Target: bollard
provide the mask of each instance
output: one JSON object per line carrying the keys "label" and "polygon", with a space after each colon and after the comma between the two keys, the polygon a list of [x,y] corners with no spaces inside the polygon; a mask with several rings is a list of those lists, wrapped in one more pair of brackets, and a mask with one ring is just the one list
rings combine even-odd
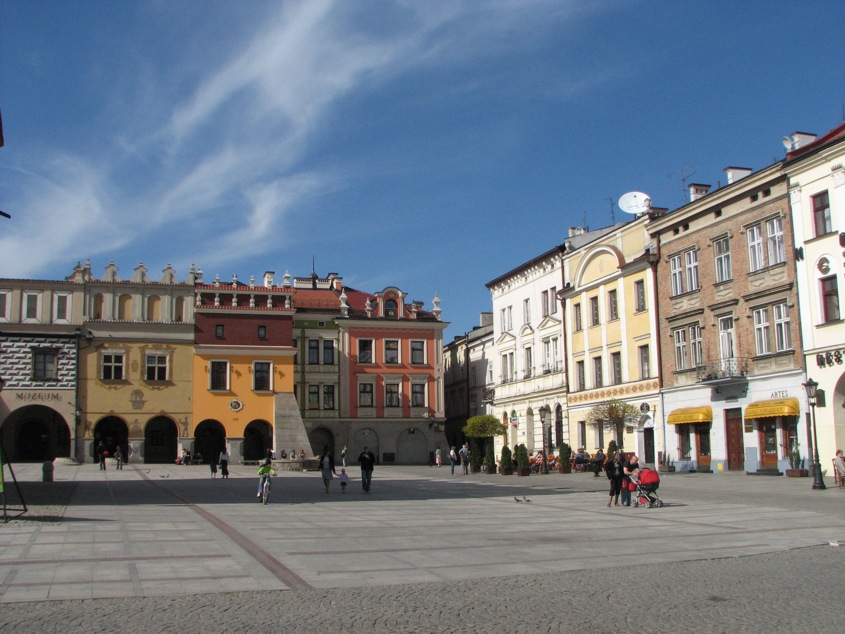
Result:
{"label": "bollard", "polygon": [[42,482],[53,482],[53,478],[54,466],[52,461],[49,460],[42,463]]}

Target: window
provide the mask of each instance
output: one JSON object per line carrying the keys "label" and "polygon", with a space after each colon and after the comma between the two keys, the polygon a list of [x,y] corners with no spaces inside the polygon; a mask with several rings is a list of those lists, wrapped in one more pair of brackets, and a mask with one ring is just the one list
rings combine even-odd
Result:
{"label": "window", "polygon": [[686,425],[676,425],[678,436],[678,440],[679,460],[690,460],[691,442],[691,425],[684,424]]}
{"label": "window", "polygon": [[70,315],[70,307],[71,297],[70,293],[55,293],[53,297],[53,323],[69,323]]}
{"label": "window", "polygon": [[590,301],[590,305],[591,321],[592,326],[596,326],[600,324],[599,306],[598,297],[591,297],[589,301]]}
{"label": "window", "polygon": [[386,317],[394,319],[398,318],[398,305],[396,301],[392,299],[388,299],[384,304],[385,308],[385,313]]}
{"label": "window", "polygon": [[650,378],[650,370],[649,345],[643,345],[638,347],[640,374],[640,379]]}
{"label": "window", "polygon": [[307,353],[307,363],[310,365],[314,365],[319,364],[320,345],[320,341],[315,339],[310,339],[307,343],[308,352]]}
{"label": "window", "polygon": [[[718,321],[719,326],[720,356],[720,360],[733,360],[735,355],[734,320],[732,316],[720,317]],[[723,363],[722,370],[732,370],[733,368],[728,366]]]}
{"label": "window", "polygon": [[271,384],[272,368],[271,363],[267,361],[256,361],[253,365],[253,391],[269,391],[273,388]]}
{"label": "window", "polygon": [[612,352],[611,355],[611,362],[612,380],[613,384],[618,384],[622,383],[622,371],[621,352]]}
{"label": "window", "polygon": [[785,252],[782,220],[779,216],[766,221],[768,266],[771,266],[785,261]]}
{"label": "window", "polygon": [[373,363],[373,339],[358,339],[358,363],[365,364]]}
{"label": "window", "polygon": [[530,324],[531,322],[530,299],[527,298],[523,300],[523,308],[524,324]]}
{"label": "window", "polygon": [[681,328],[673,331],[672,335],[673,335],[675,354],[675,363],[676,371],[687,370],[687,358],[686,337],[686,333],[685,329]]}
{"label": "window", "polygon": [[334,410],[335,394],[335,385],[323,385],[323,410]]}
{"label": "window", "polygon": [[770,328],[768,307],[764,307],[753,311],[756,350],[756,355],[764,355],[770,352],[769,344]]}
{"label": "window", "polygon": [[818,236],[832,232],[832,225],[830,209],[828,192],[826,191],[812,197],[813,207],[813,215],[815,231],[815,235]]}
{"label": "window", "polygon": [[23,297],[23,318],[24,323],[39,323],[40,306],[41,296],[41,292],[24,292]]}
{"label": "window", "polygon": [[419,340],[413,340],[410,342],[411,358],[411,364],[417,365],[421,365],[425,364],[425,341]]}
{"label": "window", "polygon": [[552,337],[543,340],[544,368],[544,373],[550,373],[558,370],[559,350],[559,337]]}
{"label": "window", "polygon": [[319,409],[320,403],[320,385],[308,385],[307,409],[311,410],[315,410]]}
{"label": "window", "polygon": [[573,315],[574,331],[581,331],[582,329],[581,306],[580,302],[573,305]]}
{"label": "window", "polygon": [[838,294],[838,284],[836,276],[832,276],[821,280],[822,298],[823,318],[825,323],[840,320],[840,314]]}
{"label": "window", "polygon": [[689,326],[690,359],[692,363],[692,367],[699,367],[703,365],[703,349],[702,344],[701,329],[699,324],[694,324]]}
{"label": "window", "polygon": [[789,310],[788,304],[784,302],[773,306],[775,329],[775,347],[778,352],[792,349]]}
{"label": "window", "polygon": [[754,225],[747,228],[747,236],[749,256],[749,270],[753,272],[764,267],[763,252],[762,229],[760,225]]}
{"label": "window", "polygon": [[359,383],[359,390],[358,407],[373,407],[373,383]]}
{"label": "window", "polygon": [[550,290],[550,313],[553,314],[557,313],[557,294],[556,287],[552,287]]}
{"label": "window", "polygon": [[672,297],[683,293],[682,255],[675,255],[670,258],[670,269],[671,291]]}
{"label": "window", "polygon": [[399,364],[399,340],[392,339],[394,340],[385,340],[385,364]]}
{"label": "window", "polygon": [[54,349],[32,349],[32,378],[35,380],[54,380],[58,379],[58,371],[57,366],[58,354],[58,350]]}
{"label": "window", "polygon": [[267,331],[266,326],[261,325],[263,326],[258,326],[258,330],[257,335],[259,340],[266,340],[267,338]]}
{"label": "window", "polygon": [[225,338],[224,337],[224,325],[218,323],[215,327],[215,337],[219,339]]}
{"label": "window", "polygon": [[576,378],[577,390],[582,391],[586,389],[585,366],[585,361],[576,361]]}
{"label": "window", "polygon": [[400,393],[399,389],[400,387],[399,383],[385,383],[385,407],[400,407]]}
{"label": "window", "polygon": [[732,279],[730,247],[730,241],[728,237],[724,237],[714,241],[716,278],[717,283],[725,282]]}
{"label": "window", "polygon": [[488,362],[487,367],[487,371],[486,384],[492,384],[494,380],[493,377],[493,364]]}
{"label": "window", "polygon": [[549,312],[549,291],[545,290],[547,291],[542,291],[541,296],[541,316],[544,317],[548,316]]}
{"label": "window", "polygon": [[593,387],[597,388],[603,386],[603,365],[601,357],[594,357],[593,360]]}
{"label": "window", "polygon": [[151,354],[149,353],[145,355],[145,376],[147,381],[168,381],[168,356],[160,354]]}
{"label": "window", "polygon": [[526,347],[524,350],[524,374],[525,378],[532,378],[533,362],[533,353],[531,347]]}
{"label": "window", "polygon": [[685,265],[687,292],[691,292],[699,289],[698,260],[697,250],[689,250],[684,254],[685,260]]}
{"label": "window", "polygon": [[0,322],[6,323],[10,321],[11,297],[10,291],[5,291],[0,291]]}
{"label": "window", "polygon": [[104,353],[102,356],[102,380],[124,380],[124,353],[120,352],[118,353]]}
{"label": "window", "polygon": [[335,361],[335,357],[334,340],[323,340],[323,364],[328,365],[334,365]]}
{"label": "window", "polygon": [[423,407],[426,405],[425,398],[425,389],[426,385],[423,383],[411,383],[411,407]]}
{"label": "window", "polygon": [[641,312],[647,309],[645,290],[645,284],[643,280],[638,280],[634,282],[635,306],[637,312]]}
{"label": "window", "polygon": [[615,289],[608,292],[608,302],[609,320],[618,320],[618,301],[617,292]]}
{"label": "window", "polygon": [[502,382],[505,383],[512,382],[515,370],[514,363],[514,352],[504,353],[501,357],[502,365]]}
{"label": "window", "polygon": [[507,306],[509,307],[502,308],[500,312],[501,327],[502,331],[508,331],[512,329],[512,306]]}
{"label": "window", "polygon": [[210,385],[209,389],[213,391],[224,391],[229,389],[228,378],[229,380],[229,366],[228,361],[210,361]]}

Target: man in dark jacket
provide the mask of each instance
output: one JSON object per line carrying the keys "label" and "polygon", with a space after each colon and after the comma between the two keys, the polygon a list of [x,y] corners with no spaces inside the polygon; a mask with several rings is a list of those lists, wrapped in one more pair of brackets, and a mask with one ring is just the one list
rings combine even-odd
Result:
{"label": "man in dark jacket", "polygon": [[376,459],[374,454],[365,446],[357,459],[361,466],[362,484],[362,492],[366,493],[370,493],[370,488],[374,466]]}

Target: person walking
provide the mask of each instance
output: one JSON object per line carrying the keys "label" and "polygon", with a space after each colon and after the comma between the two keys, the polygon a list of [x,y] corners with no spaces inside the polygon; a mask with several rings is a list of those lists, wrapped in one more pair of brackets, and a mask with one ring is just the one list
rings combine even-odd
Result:
{"label": "person walking", "polygon": [[118,445],[115,451],[114,456],[116,460],[116,470],[122,470],[123,462],[123,454],[120,446]]}
{"label": "person walking", "polygon": [[216,478],[217,472],[218,471],[217,466],[217,457],[212,456],[209,462],[210,471],[212,479]]}
{"label": "person walking", "polygon": [[225,447],[220,453],[218,459],[220,466],[221,479],[229,479],[228,463],[229,465],[229,455]]}
{"label": "person walking", "polygon": [[435,463],[437,467],[440,467],[442,462],[441,451],[440,447],[437,447],[435,451]]}
{"label": "person walking", "polygon": [[623,463],[623,486],[621,494],[622,500],[622,506],[630,506],[631,492],[634,487],[632,480],[632,478],[637,479],[640,469],[638,462],[638,456],[632,454],[630,458]]}
{"label": "person walking", "polygon": [[615,502],[616,507],[620,505],[619,498],[623,483],[623,466],[620,460],[618,452],[613,454],[611,458],[607,463],[606,470],[606,474],[610,484],[609,498],[607,506],[610,507],[612,502]]}
{"label": "person walking", "polygon": [[342,466],[345,467],[347,466],[347,448],[344,444],[344,446],[341,452],[341,456]]}
{"label": "person walking", "polygon": [[333,456],[328,445],[324,445],[323,452],[319,460],[321,472],[326,494],[329,493],[330,484],[335,474],[336,476],[335,466]]}
{"label": "person walking", "polygon": [[470,454],[470,450],[468,444],[464,442],[464,444],[458,453],[461,461],[463,475],[469,475]]}
{"label": "person walking", "polygon": [[455,467],[459,460],[456,450],[453,445],[450,450],[449,457],[450,461],[451,475],[454,475],[455,471]]}
{"label": "person walking", "polygon": [[347,473],[345,468],[342,468],[339,477],[341,488],[342,495],[346,493],[347,487],[349,481],[349,477]]}
{"label": "person walking", "polygon": [[96,447],[96,453],[99,464],[99,469],[104,471],[106,468],[105,459],[107,455],[106,449],[104,444],[101,440]]}
{"label": "person walking", "polygon": [[358,461],[361,466],[362,484],[362,493],[370,493],[370,489],[374,467],[376,459],[374,454],[366,446],[358,457]]}

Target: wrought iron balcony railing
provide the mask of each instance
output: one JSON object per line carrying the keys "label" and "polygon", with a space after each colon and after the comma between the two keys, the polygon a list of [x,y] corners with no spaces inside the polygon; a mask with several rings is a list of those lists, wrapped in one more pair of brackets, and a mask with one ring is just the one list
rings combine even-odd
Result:
{"label": "wrought iron balcony railing", "polygon": [[696,372],[698,380],[702,382],[731,380],[745,378],[748,370],[748,358],[744,357],[733,357],[721,359],[704,361],[701,365],[696,367]]}

